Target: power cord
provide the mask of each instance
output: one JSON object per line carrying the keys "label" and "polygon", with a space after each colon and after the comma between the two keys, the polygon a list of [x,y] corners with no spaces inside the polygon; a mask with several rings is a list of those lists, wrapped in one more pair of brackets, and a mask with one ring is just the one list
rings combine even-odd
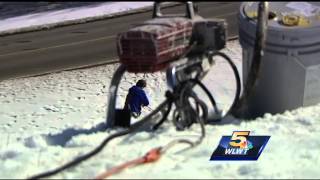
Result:
{"label": "power cord", "polygon": [[114,133],[116,134],[111,135],[104,140],[103,141],[100,145],[90,152],[79,157],[53,170],[42,173],[32,176],[27,179],[37,179],[49,177],[54,175],[81,163],[82,162],[92,157],[102,151],[105,146],[112,140],[118,137],[123,136],[136,131],[142,127],[145,124],[153,119],[152,117],[157,113],[164,107],[167,105],[168,101],[167,99],[159,105],[155,110],[141,120],[132,125],[129,129],[120,132]]}
{"label": "power cord", "polygon": [[265,49],[267,35],[268,17],[268,2],[260,2],[258,5],[258,18],[256,32],[256,37],[254,47],[253,58],[252,56],[251,66],[250,70],[248,74],[248,78],[246,84],[244,84],[244,89],[243,94],[239,100],[237,104],[236,103],[230,111],[230,113],[235,117],[242,118],[247,115],[246,114],[248,109],[248,105],[247,102],[249,98],[254,92],[254,90],[257,84],[257,79],[259,79],[260,72],[261,68],[261,60],[264,54],[263,50]]}
{"label": "power cord", "polygon": [[[44,178],[55,175],[65,170],[75,166],[101,152],[106,145],[112,140],[118,137],[120,137],[136,131],[140,129],[145,124],[153,119],[152,117],[158,113],[159,111],[167,106],[167,110],[166,113],[160,121],[153,129],[157,129],[165,120],[170,112],[173,100],[173,96],[167,91],[166,95],[167,99],[158,106],[155,110],[145,117],[142,120],[135,123],[128,129],[111,135],[104,140],[103,141],[100,145],[90,152],[79,157],[53,170],[41,173],[37,175],[32,176],[27,179],[37,179]],[[192,147],[193,147],[201,143],[205,135],[204,123],[203,119],[205,118],[205,116],[201,118],[195,117],[196,121],[200,124],[202,134],[198,141],[194,142]],[[200,99],[194,95],[189,95],[197,101],[197,106],[201,106],[203,112],[206,112],[204,103],[200,101]],[[196,114],[194,110],[195,109],[189,108],[189,110],[193,111],[193,114]]]}
{"label": "power cord", "polygon": [[[225,115],[220,117],[220,120],[223,119],[230,114],[235,109],[237,104],[239,103],[241,92],[241,82],[240,75],[235,64],[229,56],[222,52],[216,52],[210,55],[213,57],[215,56],[219,56],[221,57],[228,62],[228,63],[231,67],[235,77],[236,83],[236,91],[235,96],[231,105],[229,109],[225,114]],[[210,93],[207,88],[203,85],[203,90],[205,90],[205,91],[210,98]],[[215,121],[209,121],[212,122],[217,122]]]}

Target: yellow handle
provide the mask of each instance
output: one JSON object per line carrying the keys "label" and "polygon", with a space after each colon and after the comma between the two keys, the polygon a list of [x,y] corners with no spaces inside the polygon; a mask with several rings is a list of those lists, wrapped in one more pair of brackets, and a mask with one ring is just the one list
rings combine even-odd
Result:
{"label": "yellow handle", "polygon": [[248,17],[254,19],[255,17],[256,19],[258,15],[256,11],[251,11],[246,13]]}
{"label": "yellow handle", "polygon": [[284,25],[291,26],[301,26],[303,27],[308,26],[310,25],[310,21],[306,18],[304,16],[298,15],[286,15],[282,17],[282,22]]}

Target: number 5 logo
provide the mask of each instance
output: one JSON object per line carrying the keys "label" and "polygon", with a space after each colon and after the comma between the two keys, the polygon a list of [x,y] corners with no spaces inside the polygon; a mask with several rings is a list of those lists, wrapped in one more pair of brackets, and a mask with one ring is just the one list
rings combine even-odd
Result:
{"label": "number 5 logo", "polygon": [[241,144],[245,142],[246,142],[247,138],[249,135],[250,131],[234,131],[233,133],[230,141],[229,144],[234,147],[241,147]]}

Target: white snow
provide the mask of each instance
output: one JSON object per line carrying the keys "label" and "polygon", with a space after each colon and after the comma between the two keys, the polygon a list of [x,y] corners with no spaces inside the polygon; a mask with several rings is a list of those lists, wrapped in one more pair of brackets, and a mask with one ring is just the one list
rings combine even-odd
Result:
{"label": "white snow", "polygon": [[51,11],[39,13],[35,13],[16,17],[4,19],[0,20],[0,34],[4,34],[25,31],[25,30],[38,29],[48,28],[63,24],[69,24],[77,22],[85,22],[89,20],[96,19],[113,16],[121,14],[128,13],[128,11],[137,10],[148,7],[152,6],[154,2],[152,1],[148,1],[142,2],[117,2],[109,3],[111,2],[104,3],[94,6],[80,7],[74,8],[70,8],[62,10]]}
{"label": "white snow", "polygon": [[[51,170],[95,148],[104,138],[121,129],[115,129],[110,132],[98,132],[95,127],[105,121],[108,89],[113,72],[119,65],[114,64],[85,69],[62,72],[43,76],[11,80],[0,82],[0,131],[1,135],[0,148],[0,178],[26,178],[44,171]],[[206,137],[200,145],[187,151],[179,152],[187,146],[184,145],[177,146],[167,152],[158,162],[128,169],[110,178],[188,178],[226,178],[231,179],[246,178],[320,178],[320,143],[319,139],[320,133],[320,105],[310,107],[306,107],[276,115],[267,114],[253,121],[239,121],[235,119],[228,119],[224,125],[206,126]],[[177,132],[170,120],[156,133],[141,132],[116,139],[110,142],[102,152],[74,168],[69,169],[51,178],[65,179],[69,178],[86,179],[93,178],[104,171],[122,163],[142,156],[150,149],[163,145],[177,138],[196,139],[200,134],[200,128],[195,124],[189,130]],[[241,161],[237,162],[209,161],[211,155],[223,135],[230,135],[235,130],[250,130],[252,135],[271,135],[270,139],[258,161]],[[228,108],[232,100],[235,87],[231,71],[226,62],[217,60],[217,64],[212,69],[206,78],[205,83],[219,103],[220,107]],[[166,88],[165,73],[147,74],[147,92],[151,100],[151,108],[155,107],[163,100]],[[143,74],[130,74],[126,73],[120,85],[117,106],[121,107],[124,103],[124,98],[129,87],[133,85],[138,79],[143,78]],[[228,42],[228,48],[223,50],[234,59],[239,69],[241,69],[241,49],[237,41]],[[146,109],[143,114],[149,113]]]}

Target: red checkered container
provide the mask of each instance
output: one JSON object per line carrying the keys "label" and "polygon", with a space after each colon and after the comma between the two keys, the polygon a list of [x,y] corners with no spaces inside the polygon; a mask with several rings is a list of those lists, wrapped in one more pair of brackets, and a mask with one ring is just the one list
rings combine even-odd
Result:
{"label": "red checkered container", "polygon": [[155,18],[135,26],[128,31],[123,33],[119,33],[117,37],[117,50],[120,61],[122,64],[126,65],[128,72],[140,73],[153,72],[159,71],[165,69],[169,66],[169,63],[178,59],[187,51],[192,32],[192,22],[190,19],[182,17],[176,17],[172,18]]}

